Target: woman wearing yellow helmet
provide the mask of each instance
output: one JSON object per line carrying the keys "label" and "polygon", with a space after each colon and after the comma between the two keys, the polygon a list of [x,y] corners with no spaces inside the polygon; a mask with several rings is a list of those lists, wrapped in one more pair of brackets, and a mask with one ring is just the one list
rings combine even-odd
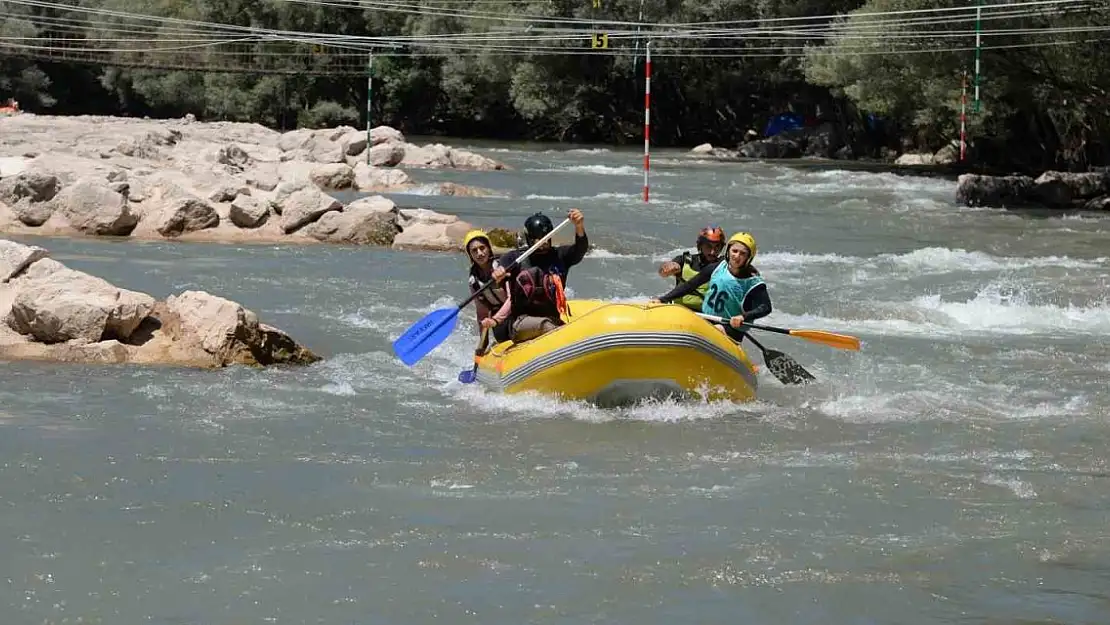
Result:
{"label": "woman wearing yellow helmet", "polygon": [[772,306],[764,279],[752,266],[757,250],[756,241],[750,233],[741,232],[733,235],[727,242],[723,259],[705,266],[693,277],[653,301],[669,303],[697,290],[700,286],[709,284],[702,306],[702,312],[730,319],[730,326],[725,332],[736,341],[743,337],[737,331],[745,321],[750,322],[772,313]]}
{"label": "woman wearing yellow helmet", "polygon": [[[484,231],[475,229],[466,233],[463,240],[463,246],[471,262],[468,280],[471,293],[478,291],[481,286],[492,279],[493,261],[497,258],[494,254],[492,245],[488,236]],[[478,324],[483,329],[495,327],[507,318],[511,310],[511,302],[504,286],[494,285],[484,291],[475,300]]]}

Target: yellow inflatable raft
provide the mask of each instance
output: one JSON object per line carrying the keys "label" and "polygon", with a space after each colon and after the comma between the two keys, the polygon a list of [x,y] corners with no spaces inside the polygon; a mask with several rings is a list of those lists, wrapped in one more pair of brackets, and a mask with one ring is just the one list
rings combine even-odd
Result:
{"label": "yellow inflatable raft", "polygon": [[508,341],[497,344],[478,360],[477,380],[489,389],[510,393],[534,391],[575,400],[585,400],[604,407],[625,405],[645,399],[671,397],[745,402],[754,399],[757,386],[756,369],[744,351],[718,329],[680,305],[614,303],[597,300],[570,300],[566,324],[540,337],[518,344]]}

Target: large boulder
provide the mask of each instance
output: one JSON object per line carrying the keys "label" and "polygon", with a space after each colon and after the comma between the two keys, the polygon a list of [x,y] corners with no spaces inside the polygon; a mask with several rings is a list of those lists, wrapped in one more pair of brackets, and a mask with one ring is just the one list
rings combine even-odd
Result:
{"label": "large boulder", "polygon": [[139,222],[139,218],[131,209],[125,196],[109,187],[108,182],[94,179],[81,179],[70,185],[63,188],[54,198],[55,211],[63,216],[73,228],[84,234],[124,236],[129,235]]}
{"label": "large boulder", "polygon": [[229,217],[233,224],[241,228],[251,229],[259,227],[266,223],[271,213],[270,202],[247,195],[238,196],[232,203],[229,212]]}
{"label": "large boulder", "polygon": [[225,366],[234,364],[265,365],[288,363],[293,364],[308,364],[318,361],[319,357],[296,343],[283,331],[259,322],[256,314],[237,303],[202,291],[187,291],[179,295],[168,297],[159,317],[163,327],[172,327],[171,334],[176,336],[187,348],[197,348],[210,357],[214,366]]}
{"label": "large boulder", "polygon": [[323,242],[353,244],[391,245],[400,229],[397,224],[398,210],[392,201],[379,195],[355,201],[340,211],[327,212],[317,221],[306,227],[304,232],[315,239]]}
{"label": "large boulder", "polygon": [[0,283],[6,283],[20,274],[32,264],[48,256],[48,252],[44,248],[19,244],[6,240],[0,239]]}
{"label": "large boulder", "polygon": [[1085,200],[1102,196],[1110,195],[1110,173],[1104,172],[1063,172],[1050,170],[1043,173],[1035,180],[1035,184],[1041,185],[1056,184],[1065,187],[1070,198]]}
{"label": "large boulder", "polygon": [[957,202],[964,205],[1003,208],[1013,208],[1038,206],[1063,209],[1084,208],[1098,204],[1098,198],[1110,195],[1110,172],[1070,172],[1046,171],[1035,179],[1028,176],[994,176],[967,174],[961,175],[958,180],[956,195]]}
{"label": "large boulder", "polygon": [[46,250],[0,239],[0,359],[109,364],[116,363],[163,364],[197,367],[221,367],[231,365],[309,364],[321,359],[281,330],[259,322],[256,314],[237,303],[202,291],[188,291],[159,303],[146,294],[119,288],[99,278],[72,269],[48,257]]}
{"label": "large boulder", "polygon": [[1005,207],[1024,206],[1030,204],[1030,198],[1034,182],[1032,178],[1025,176],[1010,176],[1000,177],[971,174],[961,174],[958,179],[956,193],[956,199],[958,203],[972,207],[982,206],[991,207]]}
{"label": "large boulder", "polygon": [[351,167],[343,163],[333,163],[331,164],[323,164],[313,167],[309,174],[310,179],[317,187],[327,190],[343,190],[351,188],[355,181],[355,174]]}
{"label": "large boulder", "polygon": [[298,230],[304,226],[315,221],[329,211],[337,211],[342,209],[342,205],[339,201],[317,189],[309,188],[305,188],[292,192],[280,202],[281,228],[287,234]]}
{"label": "large boulder", "polygon": [[187,233],[215,227],[219,224],[220,220],[219,216],[213,207],[199,198],[191,197],[177,197],[168,202],[157,216],[156,230],[164,237],[175,237]]}
{"label": "large boulder", "polygon": [[375,167],[393,167],[399,164],[404,160],[406,152],[404,144],[392,142],[387,142],[376,145],[370,149],[370,153],[368,156],[368,165]]}
{"label": "large boulder", "polygon": [[439,213],[426,209],[401,209],[397,224],[402,230],[393,239],[392,247],[396,249],[422,249],[444,251],[462,250],[461,244],[462,238],[473,226],[453,215]]}
{"label": "large boulder", "polygon": [[400,190],[412,186],[413,182],[410,176],[403,170],[369,166],[363,162],[358,162],[353,169],[355,180],[355,189],[361,192],[376,193]]}
{"label": "large boulder", "polygon": [[97,342],[107,338],[127,339],[154,307],[154,299],[149,295],[118,288],[99,278],[70,269],[48,257],[35,261],[18,279],[19,285],[6,320],[7,325],[18,333],[31,336],[37,342],[49,344],[77,340],[85,342]]}
{"label": "large boulder", "polygon": [[62,185],[54,174],[31,171],[0,179],[0,204],[7,204],[20,222],[27,226],[38,227],[44,224],[52,216],[54,209],[52,202]]}

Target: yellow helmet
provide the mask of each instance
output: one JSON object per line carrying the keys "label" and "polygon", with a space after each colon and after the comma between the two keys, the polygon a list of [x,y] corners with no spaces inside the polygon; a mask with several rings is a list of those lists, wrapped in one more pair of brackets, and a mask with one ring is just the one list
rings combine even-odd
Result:
{"label": "yellow helmet", "polygon": [[747,261],[749,265],[753,262],[756,255],[757,249],[756,240],[752,234],[745,232],[738,232],[731,236],[726,247],[730,247],[734,243],[740,243],[747,247],[750,253]]}
{"label": "yellow helmet", "polygon": [[478,238],[484,239],[487,245],[491,245],[489,237],[483,230],[475,229],[467,232],[463,239],[463,249],[469,253],[469,243]]}

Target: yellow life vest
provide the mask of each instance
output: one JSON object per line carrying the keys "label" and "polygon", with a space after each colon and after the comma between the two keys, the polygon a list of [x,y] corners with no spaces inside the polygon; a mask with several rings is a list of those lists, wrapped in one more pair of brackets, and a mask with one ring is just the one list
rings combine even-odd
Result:
{"label": "yellow life vest", "polygon": [[[707,283],[695,289],[696,291],[679,299],[678,302],[687,307],[696,311],[700,312],[702,308],[703,300],[708,290],[709,284]],[[694,269],[691,264],[692,259],[691,254],[687,253],[683,255],[683,261],[680,276],[677,282],[681,284],[692,279],[698,274],[698,270]]]}

